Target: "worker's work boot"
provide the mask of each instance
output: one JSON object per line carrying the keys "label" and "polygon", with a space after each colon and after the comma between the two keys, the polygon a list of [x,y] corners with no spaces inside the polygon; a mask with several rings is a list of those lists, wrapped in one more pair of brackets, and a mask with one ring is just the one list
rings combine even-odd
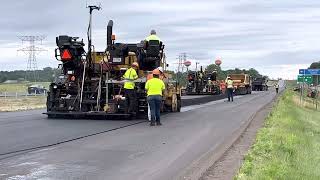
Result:
{"label": "worker's work boot", "polygon": [[159,121],[157,121],[156,124],[157,126],[161,126],[163,124]]}
{"label": "worker's work boot", "polygon": [[152,121],[150,124],[150,126],[155,126],[155,122]]}

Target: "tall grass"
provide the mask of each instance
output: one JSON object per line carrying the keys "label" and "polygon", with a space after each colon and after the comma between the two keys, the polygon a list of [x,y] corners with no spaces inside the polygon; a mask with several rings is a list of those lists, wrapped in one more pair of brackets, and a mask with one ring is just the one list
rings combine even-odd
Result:
{"label": "tall grass", "polygon": [[261,180],[268,179],[286,179],[293,180],[297,179],[320,180],[320,112],[312,109],[301,107],[294,101],[296,95],[288,89],[281,98],[270,114],[265,123],[265,126],[258,132],[255,144],[253,146],[247,155],[245,156],[245,160],[238,174],[235,178],[240,180],[245,179]]}

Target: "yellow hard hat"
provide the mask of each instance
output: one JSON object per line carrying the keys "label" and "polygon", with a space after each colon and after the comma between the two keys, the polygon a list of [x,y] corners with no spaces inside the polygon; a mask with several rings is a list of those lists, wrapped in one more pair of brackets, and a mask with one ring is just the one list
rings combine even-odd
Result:
{"label": "yellow hard hat", "polygon": [[138,68],[139,68],[139,64],[137,62],[133,62],[132,65],[133,66],[137,67]]}

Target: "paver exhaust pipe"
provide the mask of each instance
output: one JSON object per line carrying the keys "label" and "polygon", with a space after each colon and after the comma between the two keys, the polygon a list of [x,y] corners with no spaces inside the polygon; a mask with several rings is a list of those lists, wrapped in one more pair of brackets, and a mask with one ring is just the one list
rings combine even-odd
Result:
{"label": "paver exhaust pipe", "polygon": [[112,38],[113,21],[111,20],[109,20],[107,27],[107,50],[111,50],[110,47],[111,49],[112,41],[113,41]]}

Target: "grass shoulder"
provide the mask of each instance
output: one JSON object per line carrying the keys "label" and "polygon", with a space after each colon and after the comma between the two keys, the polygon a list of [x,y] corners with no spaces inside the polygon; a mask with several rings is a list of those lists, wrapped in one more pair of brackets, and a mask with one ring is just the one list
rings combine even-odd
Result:
{"label": "grass shoulder", "polygon": [[266,120],[264,127],[258,133],[255,143],[245,157],[245,160],[235,179],[239,180],[246,179],[320,179],[320,112],[313,109],[302,107],[295,101],[296,94],[288,89],[281,97]]}

